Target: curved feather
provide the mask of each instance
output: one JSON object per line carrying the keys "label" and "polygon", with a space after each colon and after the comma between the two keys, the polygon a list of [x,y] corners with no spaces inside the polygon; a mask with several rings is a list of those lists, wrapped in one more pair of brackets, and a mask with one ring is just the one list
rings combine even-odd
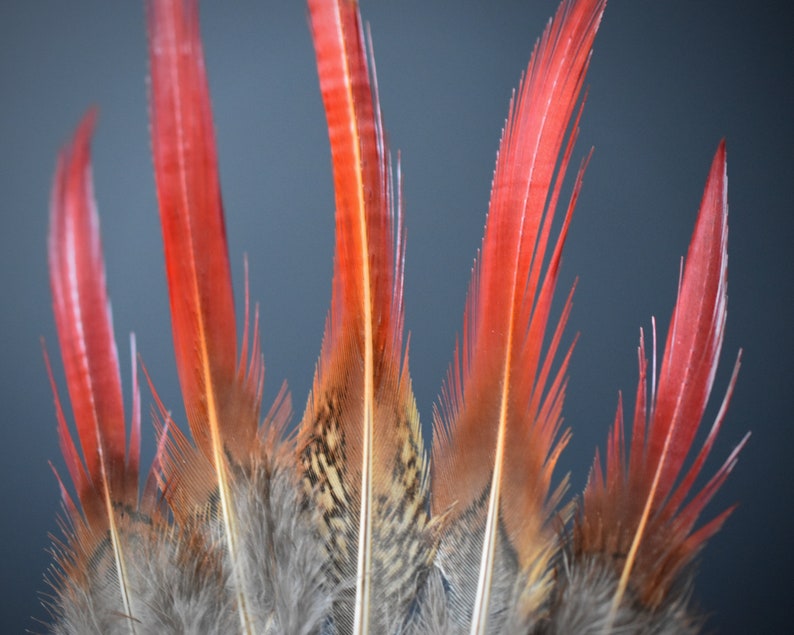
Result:
{"label": "curved feather", "polygon": [[[82,509],[82,517],[61,483],[71,524],[69,556],[59,562],[64,570],[60,586],[75,570],[90,567],[101,542],[107,538],[112,556],[112,575],[119,593],[114,602],[124,617],[124,629],[135,633],[135,623],[127,574],[128,553],[119,525],[126,509],[137,510],[140,425],[139,397],[136,379],[133,384],[133,411],[129,451],[125,439],[126,432],[117,349],[114,339],[90,164],[90,142],[96,115],[92,109],[83,119],[71,143],[60,155],[52,193],[49,241],[48,245],[50,278],[58,337],[79,441],[86,466],[81,461],[67,424],[51,372],[49,359],[45,357],[53,389],[61,448]],[[133,338],[133,376],[136,370]]]}
{"label": "curved feather", "polygon": [[462,351],[458,350],[442,395],[442,404],[435,420],[436,441],[433,450],[433,514],[449,514],[449,526],[442,539],[439,558],[450,580],[457,618],[475,633],[496,632],[519,571],[525,579],[518,611],[527,613],[541,605],[548,590],[547,567],[553,552],[554,534],[545,527],[565,487],[550,492],[551,473],[569,434],[559,435],[569,350],[553,376],[551,370],[570,307],[570,296],[544,353],[543,346],[564,239],[581,182],[582,166],[558,237],[547,254],[555,209],[575,138],[578,116],[566,147],[565,134],[571,124],[605,1],[564,1],[536,46],[525,77],[511,106],[497,161],[481,257],[475,269],[466,308]]}
{"label": "curved feather", "polygon": [[584,495],[582,514],[576,525],[574,550],[579,554],[607,554],[620,578],[612,602],[611,621],[628,591],[653,611],[671,600],[670,592],[689,563],[730,514],[732,507],[699,529],[695,529],[700,513],[728,476],[747,437],[735,449],[709,482],[684,505],[720,430],[739,369],[738,359],[719,413],[688,471],[683,471],[686,458],[690,454],[712,387],[722,345],[727,312],[727,187],[725,142],[718,147],[711,167],[689,249],[665,347],[658,385],[652,380],[650,403],[647,398],[647,363],[642,338],[639,350],[640,372],[628,464],[625,457],[621,405],[609,439],[604,479],[598,455]]}
{"label": "curved feather", "polygon": [[309,1],[311,23],[323,101],[328,122],[334,176],[336,207],[336,244],[331,308],[312,392],[302,423],[298,445],[306,489],[323,516],[320,530],[334,564],[333,579],[350,590],[335,607],[335,619],[342,632],[377,632],[406,618],[409,602],[424,578],[433,550],[427,527],[427,494],[424,452],[406,358],[402,360],[402,231],[399,213],[395,218],[391,177],[375,84],[371,86],[357,4],[350,0],[328,1]]}
{"label": "curved feather", "polygon": [[[151,128],[156,181],[163,235],[177,366],[192,436],[212,469],[190,468],[194,491],[202,488],[194,479],[213,479],[203,485],[211,496],[217,495],[222,532],[228,556],[242,632],[251,632],[250,599],[240,547],[244,542],[234,501],[231,465],[248,465],[256,451],[261,379],[261,358],[255,357],[251,372],[246,377],[244,355],[238,367],[234,306],[210,104],[195,0],[151,0],[147,4],[151,71]],[[197,510],[210,503],[210,498],[196,500]],[[180,449],[189,456],[189,445],[183,444]]]}

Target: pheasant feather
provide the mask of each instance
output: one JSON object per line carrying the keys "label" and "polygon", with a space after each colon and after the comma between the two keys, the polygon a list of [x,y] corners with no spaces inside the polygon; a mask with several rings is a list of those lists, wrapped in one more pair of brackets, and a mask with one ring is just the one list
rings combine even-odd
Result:
{"label": "pheasant feather", "polygon": [[563,2],[534,50],[527,73],[511,106],[498,156],[481,257],[475,268],[464,320],[464,340],[448,378],[436,427],[437,440],[433,450],[433,512],[450,518],[441,540],[438,562],[450,578],[453,612],[461,624],[471,623],[471,633],[500,632],[506,627],[503,619],[525,621],[520,615],[538,615],[549,593],[556,538],[548,523],[564,491],[564,482],[551,492],[551,474],[569,433],[559,434],[569,351],[552,377],[551,367],[570,308],[570,296],[544,355],[541,350],[556,283],[562,247],[583,174],[580,170],[568,209],[547,264],[546,260],[555,209],[576,134],[577,120],[563,154],[564,140],[582,87],[592,45],[604,8],[604,2]]}
{"label": "pheasant feather", "polygon": [[[705,441],[688,470],[683,473],[685,458],[690,454],[712,387],[722,345],[727,311],[727,186],[725,142],[720,145],[712,163],[685,266],[665,347],[658,383],[652,378],[650,402],[647,395],[647,363],[642,337],[639,349],[639,377],[631,442],[627,464],[621,402],[607,446],[606,475],[602,473],[598,455],[583,497],[582,511],[575,525],[571,579],[576,580],[582,569],[589,569],[589,576],[599,576],[611,590],[609,602],[602,604],[600,619],[587,618],[605,630],[625,628],[626,624],[642,620],[668,632],[688,632],[697,626],[683,611],[682,591],[684,572],[708,538],[718,531],[733,508],[728,509],[695,531],[695,526],[703,509],[728,476],[747,437],[735,449],[710,481],[684,505],[719,432],[738,372],[738,359],[719,413]],[[568,623],[562,631],[580,629]]]}
{"label": "pheasant feather", "polygon": [[[129,549],[124,517],[138,508],[138,475],[140,439],[139,396],[135,385],[133,399],[135,403],[129,451],[126,447],[126,432],[118,357],[113,334],[89,160],[89,144],[95,116],[91,111],[80,125],[73,141],[59,158],[51,204],[51,221],[49,247],[50,273],[54,310],[67,381],[85,465],[80,460],[53,383],[59,434],[67,468],[75,485],[82,515],[67,494],[65,501],[71,529],[58,561],[62,569],[59,585],[67,594],[79,597],[78,587],[93,586],[79,572],[81,559],[105,548],[107,555],[92,574],[109,565],[112,602],[123,616],[131,615],[133,602],[128,575]],[[134,621],[122,618],[125,630],[135,633]],[[54,607],[67,618],[69,609],[61,605]],[[93,612],[90,599],[83,607],[84,612]]]}
{"label": "pheasant feather", "polygon": [[425,456],[406,358],[402,359],[403,277],[400,215],[395,213],[394,191],[375,84],[371,84],[356,2],[341,0],[337,2],[311,1],[309,5],[321,90],[329,128],[336,200],[336,244],[332,300],[313,390],[301,425],[299,452],[307,494],[325,518],[319,529],[334,565],[334,582],[349,586],[350,598],[337,604],[335,616],[345,632],[361,633],[384,630],[391,622],[404,620],[411,602],[426,575],[434,550],[428,525]]}
{"label": "pheasant feather", "polygon": [[258,406],[257,385],[241,385],[236,374],[236,342],[234,309],[210,108],[198,28],[197,6],[190,2],[153,2],[148,5],[152,91],[152,143],[164,241],[177,363],[192,435],[214,470],[213,493],[217,492],[223,535],[231,565],[231,584],[235,588],[242,633],[252,632],[245,566],[240,563],[240,524],[234,504],[229,461],[247,462],[257,428]]}
{"label": "pheasant feather", "polygon": [[584,154],[564,213],[556,214],[579,129],[584,81],[606,0],[564,0],[538,42],[511,103],[496,164],[485,232],[465,307],[463,333],[434,414],[434,440],[428,461],[412,389],[404,331],[403,287],[405,250],[399,165],[393,177],[371,49],[355,0],[309,0],[309,17],[329,135],[336,227],[331,303],[310,396],[294,434],[286,433],[292,404],[285,385],[265,416],[260,415],[264,370],[256,308],[251,312],[246,261],[245,323],[239,343],[206,73],[195,0],[147,0],[152,146],[176,359],[189,431],[155,392],[156,372],[148,373],[158,450],[141,493],[139,486],[141,430],[134,337],[132,417],[127,431],[90,170],[89,147],[95,114],[89,112],[59,159],[53,188],[48,251],[54,311],[77,437],[70,432],[47,357],[62,451],[76,497],[61,480],[64,538],[55,542],[51,608],[54,633],[432,633],[697,632],[703,621],[687,604],[691,562],[733,509],[698,527],[698,519],[735,464],[744,440],[702,489],[695,486],[724,418],[736,371],[714,425],[690,465],[684,470],[713,384],[727,313],[727,182],[724,144],[714,159],[683,274],[657,386],[654,360],[650,398],[646,393],[647,360],[641,340],[639,384],[630,444],[626,450],[620,403],[602,471],[598,455],[581,501],[564,502],[569,479],[553,475],[571,432],[563,427],[563,408],[575,336],[569,345],[563,332],[572,308],[572,288],[556,317],[551,314],[562,252],[590,154]]}

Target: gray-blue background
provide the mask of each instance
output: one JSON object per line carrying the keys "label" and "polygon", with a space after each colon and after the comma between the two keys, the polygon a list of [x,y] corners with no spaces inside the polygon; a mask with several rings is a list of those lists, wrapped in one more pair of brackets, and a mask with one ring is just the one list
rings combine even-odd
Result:
{"label": "gray-blue background", "polygon": [[[779,632],[790,619],[792,508],[792,255],[792,28],[784,3],[614,1],[607,9],[588,78],[590,91],[576,156],[596,148],[571,230],[561,277],[562,292],[580,276],[569,333],[582,332],[573,361],[565,417],[575,432],[561,469],[573,471],[574,493],[583,486],[595,446],[603,444],[620,388],[633,400],[638,330],[657,315],[664,330],[674,301],[680,255],[685,253],[712,154],[723,135],[728,141],[730,221],[729,319],[723,359],[715,389],[722,392],[738,348],[745,347],[744,362],[733,403],[710,465],[713,471],[748,428],[754,433],[734,473],[709,510],[709,516],[736,500],[741,506],[704,552],[696,595],[705,610],[716,612],[709,625],[723,632]],[[61,466],[51,396],[38,340],[45,337],[65,396],[49,300],[45,245],[49,189],[56,153],[88,105],[98,104],[100,115],[94,150],[96,188],[125,387],[129,384],[127,333],[136,331],[139,348],[164,401],[183,419],[172,355],[160,237],[149,153],[146,95],[146,45],[142,7],[137,2],[3,2],[0,6],[0,334],[1,474],[0,631],[41,630],[29,616],[44,617],[37,598],[47,561],[48,532],[55,532],[59,493],[47,460]],[[372,26],[383,109],[392,147],[402,151],[407,228],[406,324],[411,333],[411,366],[416,396],[426,426],[459,329],[471,263],[481,239],[495,155],[510,95],[555,2],[445,3],[414,0],[388,3],[370,1],[361,8]],[[204,3],[202,18],[238,304],[242,304],[242,254],[250,256],[252,298],[261,301],[267,402],[286,377],[300,413],[312,376],[330,295],[333,201],[329,152],[305,10],[301,2]],[[152,428],[146,424],[146,461],[152,456]]]}

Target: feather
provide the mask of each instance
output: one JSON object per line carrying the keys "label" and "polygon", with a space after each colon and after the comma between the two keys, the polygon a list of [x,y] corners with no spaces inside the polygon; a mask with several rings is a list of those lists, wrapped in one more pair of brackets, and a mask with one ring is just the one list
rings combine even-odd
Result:
{"label": "feather", "polygon": [[[134,406],[129,453],[126,446],[126,432],[118,357],[113,333],[90,165],[90,141],[96,114],[91,110],[83,119],[72,142],[59,158],[51,202],[49,261],[53,306],[68,388],[85,466],[81,461],[67,425],[47,358],[47,364],[53,388],[61,447],[83,511],[82,517],[67,493],[65,502],[71,524],[69,555],[60,562],[63,572],[62,582],[71,576],[85,558],[89,558],[107,539],[112,557],[112,585],[115,596],[112,601],[122,615],[128,632],[135,632],[127,570],[129,556],[119,524],[126,508],[137,510],[140,425],[139,408]],[[133,404],[139,404],[138,387],[134,385]]]}
{"label": "feather", "polygon": [[618,625],[618,609],[637,600],[652,613],[680,603],[681,575],[711,535],[719,529],[733,508],[726,510],[696,531],[695,526],[703,509],[728,476],[747,437],[736,448],[707,484],[691,497],[693,487],[721,427],[739,369],[738,359],[719,413],[704,442],[687,471],[683,471],[686,458],[691,453],[712,387],[722,346],[727,310],[727,189],[725,142],[718,148],[711,167],[690,246],[662,360],[658,384],[652,377],[650,403],[647,399],[647,364],[642,337],[639,349],[640,369],[630,451],[626,462],[621,403],[607,446],[606,475],[602,475],[598,455],[584,495],[582,513],[575,526],[574,553],[581,559],[600,555],[613,569],[616,582],[606,623],[608,628]]}
{"label": "feather", "polygon": [[152,141],[157,189],[163,233],[177,364],[192,434],[198,446],[218,470],[227,451],[235,461],[244,463],[258,425],[258,376],[253,372],[251,382],[239,381],[234,307],[213,129],[198,23],[197,5],[194,0],[174,2],[153,0],[148,4],[151,70]]}
{"label": "feather", "polygon": [[[55,594],[49,605],[54,618],[53,632],[75,634],[160,632],[167,630],[207,632],[207,624],[217,631],[228,631],[230,625],[226,581],[219,554],[205,544],[195,528],[170,526],[162,513],[156,491],[163,452],[158,450],[139,501],[140,398],[137,380],[135,338],[131,337],[133,389],[131,427],[127,446],[117,354],[112,329],[96,207],[89,163],[89,142],[95,119],[93,110],[83,120],[70,146],[60,154],[52,197],[49,245],[51,286],[58,333],[83,461],[68,429],[46,352],[45,359],[53,389],[62,451],[77,494],[80,510],[58,476],[67,517],[61,524],[66,540],[55,544],[56,568],[51,575]],[[185,574],[191,583],[175,584]],[[191,606],[202,610],[184,611]]]}
{"label": "feather", "polygon": [[[249,308],[246,264],[246,311],[241,352],[238,358],[232,289],[209,98],[195,0],[151,0],[148,5],[151,76],[152,143],[165,254],[177,366],[194,447],[176,426],[170,425],[164,443],[164,492],[179,527],[199,527],[201,549],[221,549],[224,577],[217,595],[231,594],[240,632],[311,632],[325,616],[329,598],[321,574],[326,562],[310,528],[314,512],[305,508],[300,497],[292,444],[285,442],[283,434],[292,406],[284,388],[260,430],[259,413],[264,374],[256,314],[249,360]],[[161,419],[168,422],[166,409],[159,405]]]}
{"label": "feather", "polygon": [[[256,447],[262,372],[260,358],[255,358],[250,375],[238,372],[234,307],[210,105],[195,0],[173,2],[154,0],[148,3],[148,15],[151,80],[152,146],[163,236],[177,366],[192,436],[212,470],[205,469],[206,489],[218,498],[217,510],[230,567],[230,576],[243,633],[253,632],[250,591],[243,559],[241,527],[234,501],[232,465],[248,466]],[[189,446],[181,443],[179,457],[190,456]],[[244,352],[239,368],[245,370]],[[196,503],[207,505],[209,497]],[[199,479],[198,469],[192,475]]]}
{"label": "feather", "polygon": [[407,354],[402,360],[402,231],[399,213],[395,218],[392,181],[375,85],[370,82],[357,3],[350,0],[308,2],[322,95],[329,129],[336,199],[336,244],[331,306],[313,388],[301,425],[298,448],[307,494],[324,519],[319,529],[333,563],[333,581],[349,589],[335,608],[335,619],[341,632],[376,632],[405,619],[410,601],[424,578],[433,555],[432,535],[428,527],[426,469],[418,416],[408,374]]}
{"label": "feather", "polygon": [[435,421],[436,439],[433,450],[433,513],[449,516],[440,546],[439,561],[449,580],[460,623],[471,623],[471,633],[498,632],[505,626],[499,622],[520,573],[519,612],[527,613],[543,605],[549,586],[549,564],[553,556],[555,539],[547,524],[561,497],[564,485],[551,492],[551,474],[569,433],[559,434],[569,351],[552,377],[551,369],[570,308],[570,296],[544,354],[542,350],[564,239],[581,182],[582,166],[558,237],[546,265],[553,216],[575,139],[578,116],[560,161],[560,155],[587,69],[593,42],[605,2],[565,2],[536,46],[525,77],[513,101],[499,151],[481,256],[474,272],[466,308],[462,351],[457,350]]}

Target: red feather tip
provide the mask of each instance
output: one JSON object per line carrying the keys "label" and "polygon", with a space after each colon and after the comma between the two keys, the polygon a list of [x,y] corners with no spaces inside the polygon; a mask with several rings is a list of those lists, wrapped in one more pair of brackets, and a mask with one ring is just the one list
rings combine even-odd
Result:
{"label": "red feather tip", "polygon": [[87,521],[91,524],[107,520],[106,500],[137,504],[140,439],[140,401],[135,369],[134,338],[133,343],[133,407],[129,450],[126,445],[126,433],[117,349],[113,335],[110,307],[106,289],[104,265],[90,165],[90,141],[96,117],[92,109],[83,118],[72,141],[60,154],[52,192],[49,241],[48,245],[50,278],[57,330],[79,442],[85,464],[81,460],[66,422],[46,353],[45,358],[53,389],[62,451]]}
{"label": "red feather tip", "polygon": [[239,461],[250,452],[257,431],[263,369],[261,357],[255,350],[250,368],[246,373],[245,348],[238,363],[234,304],[210,102],[199,29],[198,8],[195,0],[171,1],[151,0],[147,3],[151,73],[151,128],[156,182],[164,244],[176,359],[184,400],[193,437],[206,456],[214,463],[215,446],[222,445]]}

